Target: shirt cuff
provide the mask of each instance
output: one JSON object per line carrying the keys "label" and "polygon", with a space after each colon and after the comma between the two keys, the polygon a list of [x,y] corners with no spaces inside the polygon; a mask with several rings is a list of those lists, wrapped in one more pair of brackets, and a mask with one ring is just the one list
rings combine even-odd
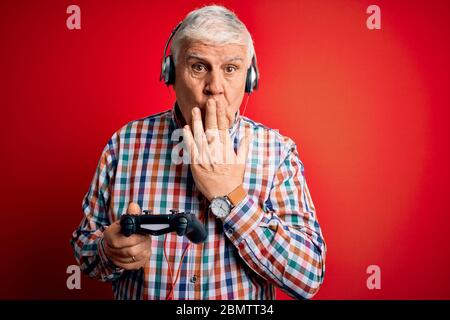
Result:
{"label": "shirt cuff", "polygon": [[121,273],[125,270],[124,269],[117,266],[112,262],[106,254],[104,247],[104,239],[103,237],[99,239],[98,246],[98,252],[100,260],[106,274],[112,274]]}
{"label": "shirt cuff", "polygon": [[259,226],[264,216],[263,211],[259,207],[254,201],[253,199],[246,195],[244,199],[235,207],[232,210],[223,220],[224,232],[235,245],[239,245],[247,236]]}

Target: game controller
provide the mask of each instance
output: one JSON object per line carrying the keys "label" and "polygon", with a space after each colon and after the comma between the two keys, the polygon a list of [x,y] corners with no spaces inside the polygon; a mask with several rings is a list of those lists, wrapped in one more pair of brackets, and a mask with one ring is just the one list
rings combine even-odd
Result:
{"label": "game controller", "polygon": [[176,232],[178,236],[186,236],[192,243],[201,243],[205,241],[207,236],[206,228],[198,219],[194,214],[186,212],[179,212],[176,210],[170,210],[171,214],[153,215],[150,211],[144,210],[142,215],[135,215],[125,214],[120,217],[121,233],[128,237],[135,233],[144,234],[148,234],[156,236],[172,232]]}

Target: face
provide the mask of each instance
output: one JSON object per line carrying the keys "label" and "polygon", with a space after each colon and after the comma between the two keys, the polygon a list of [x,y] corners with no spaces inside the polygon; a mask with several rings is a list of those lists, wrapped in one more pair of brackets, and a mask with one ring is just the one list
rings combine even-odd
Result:
{"label": "face", "polygon": [[230,128],[244,96],[246,76],[249,63],[247,56],[247,49],[245,45],[230,44],[228,45],[212,45],[197,41],[191,41],[182,46],[177,61],[174,89],[176,93],[177,101],[184,118],[187,124],[191,124],[191,110],[195,107],[199,107],[202,112],[203,123],[204,121],[207,100],[212,98],[226,107],[228,121]]}

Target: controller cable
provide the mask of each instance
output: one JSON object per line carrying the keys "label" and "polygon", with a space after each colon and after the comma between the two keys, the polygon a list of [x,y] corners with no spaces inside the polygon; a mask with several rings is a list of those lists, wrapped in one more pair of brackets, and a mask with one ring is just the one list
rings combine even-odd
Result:
{"label": "controller cable", "polygon": [[166,300],[173,300],[174,288],[179,276],[181,268],[181,264],[182,264],[184,257],[191,244],[190,242],[189,242],[184,250],[179,264],[178,269],[175,280],[173,278],[173,274],[166,252],[166,246],[167,234],[165,234],[164,237],[164,256],[168,267],[171,280],[171,288],[168,295],[166,296]]}

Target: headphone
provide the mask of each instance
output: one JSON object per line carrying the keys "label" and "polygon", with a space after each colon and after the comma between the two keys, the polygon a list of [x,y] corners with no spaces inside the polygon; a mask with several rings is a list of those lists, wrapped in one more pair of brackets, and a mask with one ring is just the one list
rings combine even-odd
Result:
{"label": "headphone", "polygon": [[[177,26],[173,29],[170,36],[165,44],[162,64],[160,77],[160,81],[164,80],[164,82],[167,86],[175,84],[175,64],[172,55],[167,55],[167,50],[172,39],[181,26],[183,22],[179,22]],[[257,65],[256,54],[254,54],[252,58],[252,62],[250,66],[247,71],[245,87],[245,92],[250,94],[259,87],[259,71]]]}

